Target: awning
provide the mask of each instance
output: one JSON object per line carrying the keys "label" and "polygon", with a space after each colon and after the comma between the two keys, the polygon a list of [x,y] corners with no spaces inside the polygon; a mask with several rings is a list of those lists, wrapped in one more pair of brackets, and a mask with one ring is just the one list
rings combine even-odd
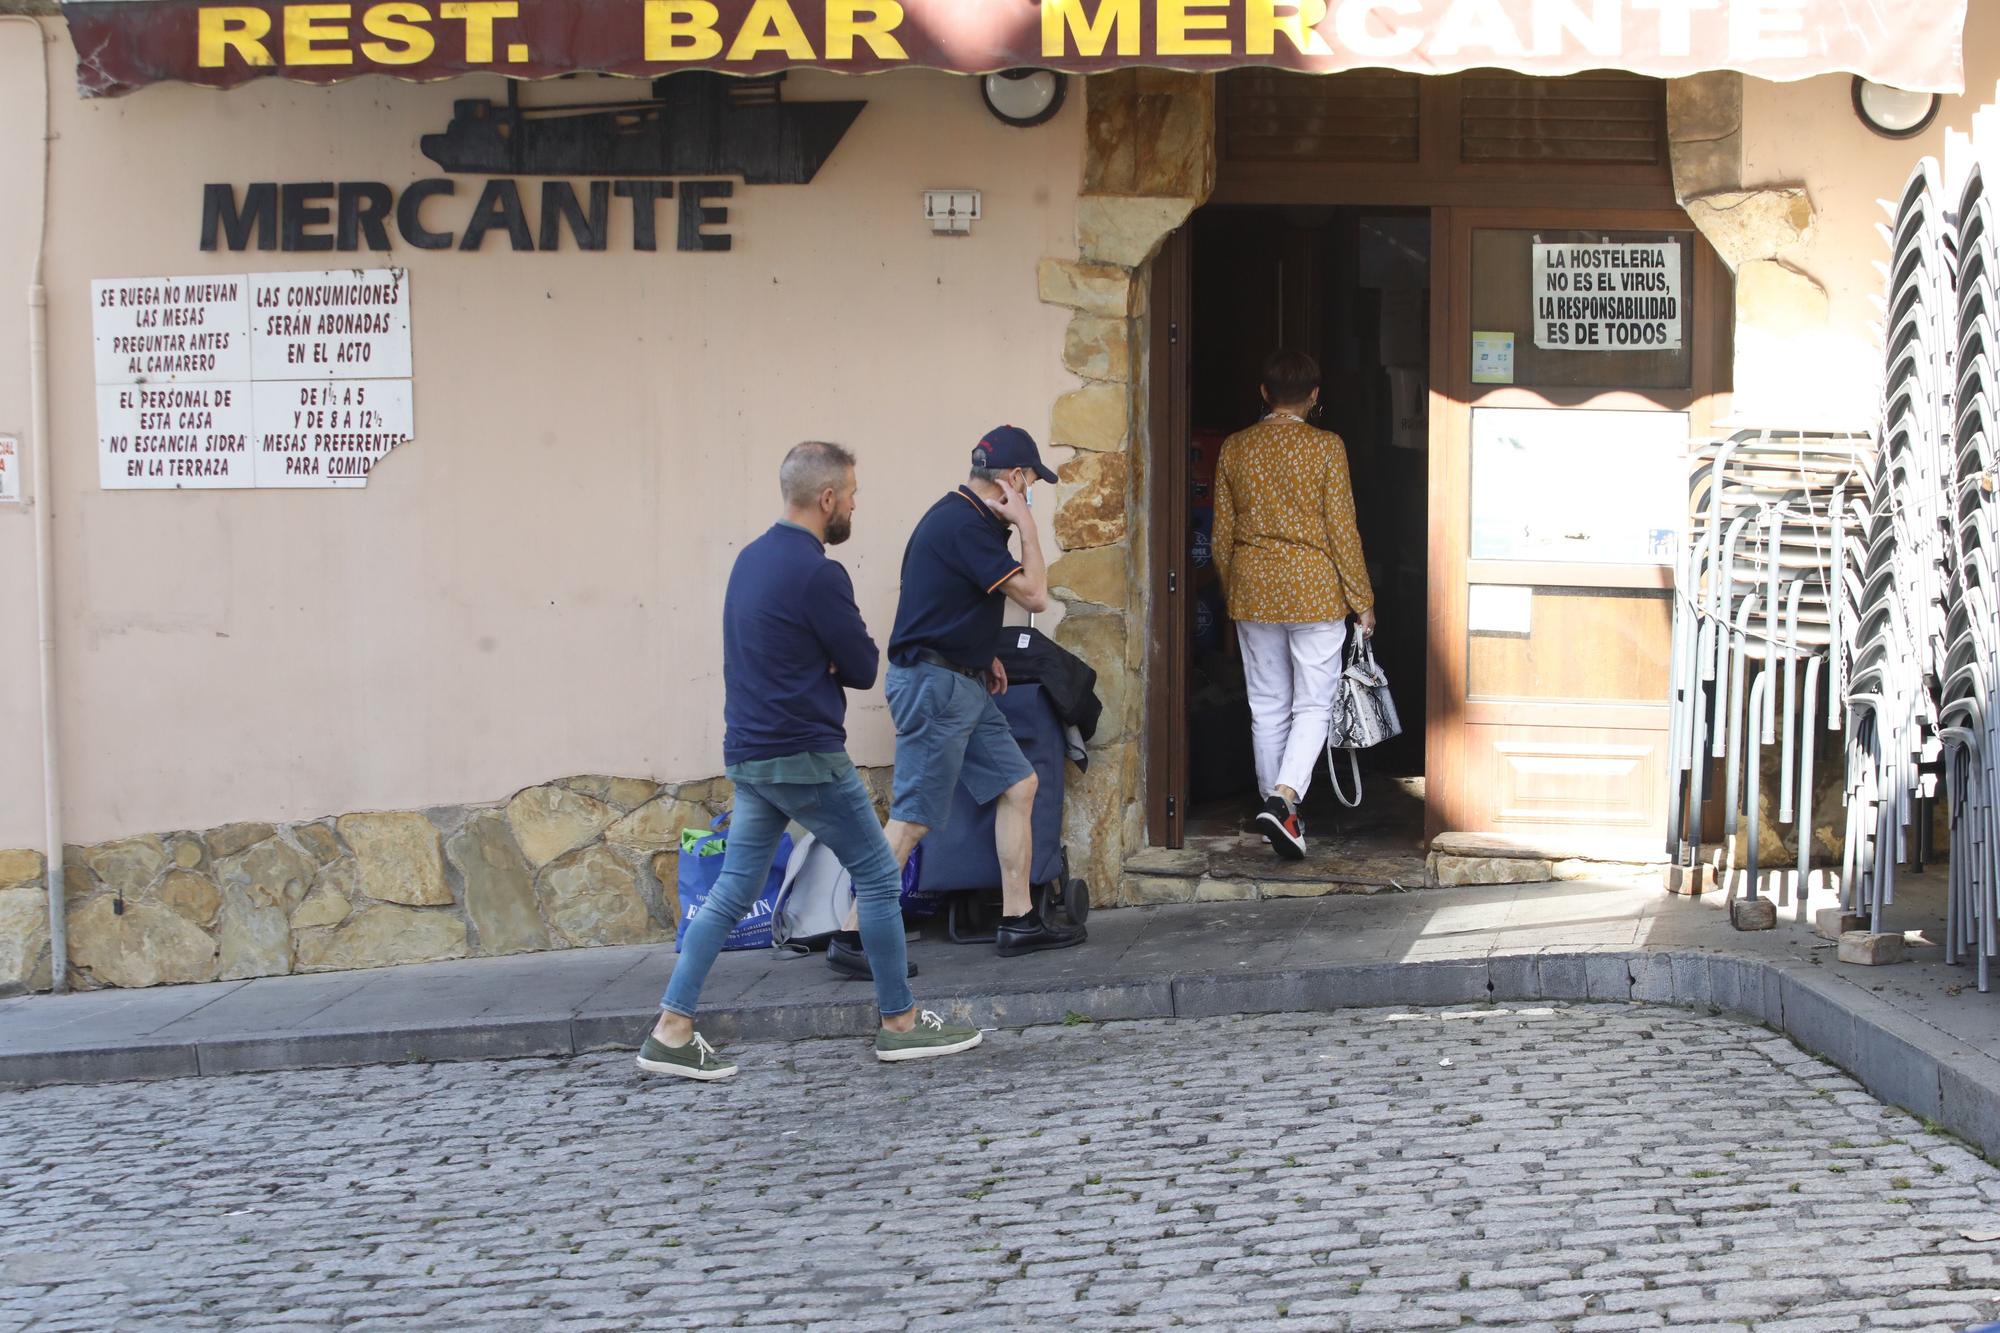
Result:
{"label": "awning", "polygon": [[426,81],[474,72],[538,78],[583,71],[649,77],[697,67],[751,75],[805,67],[863,74],[910,66],[973,73],[1032,66],[1086,73],[1134,65],[1204,71],[1255,65],[1316,73],[1375,67],[1430,74],[1493,66],[1543,76],[1611,67],[1664,78],[1726,68],[1777,81],[1845,71],[1908,90],[1960,92],[1966,0],[1038,0],[389,0],[385,3],[212,4],[194,0],[66,0],[63,6],[79,56],[79,86],[84,95],[114,95],[165,80],[222,88],[269,76],[325,84],[373,73]]}

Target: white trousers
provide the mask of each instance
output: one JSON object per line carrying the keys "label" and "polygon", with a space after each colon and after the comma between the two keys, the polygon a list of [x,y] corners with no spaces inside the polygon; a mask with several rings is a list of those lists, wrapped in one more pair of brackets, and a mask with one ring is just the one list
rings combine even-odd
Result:
{"label": "white trousers", "polygon": [[1303,799],[1327,741],[1332,707],[1340,679],[1347,628],[1346,621],[1282,624],[1238,621],[1237,628],[1252,716],[1252,735],[1260,797],[1269,798],[1278,786],[1288,787]]}

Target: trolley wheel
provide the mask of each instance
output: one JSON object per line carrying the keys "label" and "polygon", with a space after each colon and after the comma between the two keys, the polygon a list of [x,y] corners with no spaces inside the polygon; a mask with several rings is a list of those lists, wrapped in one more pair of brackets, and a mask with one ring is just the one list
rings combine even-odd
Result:
{"label": "trolley wheel", "polygon": [[1088,884],[1082,878],[1070,878],[1064,888],[1064,906],[1073,924],[1079,927],[1085,925],[1090,909],[1090,898]]}
{"label": "trolley wheel", "polygon": [[1062,923],[1062,915],[1066,907],[1062,881],[1052,880],[1033,886],[1033,899],[1043,925],[1050,928],[1059,927]]}

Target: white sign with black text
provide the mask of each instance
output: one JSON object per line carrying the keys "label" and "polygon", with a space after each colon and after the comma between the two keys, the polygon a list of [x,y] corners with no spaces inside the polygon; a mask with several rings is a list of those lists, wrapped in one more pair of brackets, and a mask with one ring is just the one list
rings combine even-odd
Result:
{"label": "white sign with black text", "polygon": [[251,385],[246,381],[208,383],[110,383],[97,386],[101,489],[247,489],[257,485],[252,444]]}
{"label": "white sign with black text", "polygon": [[101,488],[115,489],[359,487],[382,456],[414,436],[408,276],[403,269],[382,269],[177,278],[104,280],[93,283]]}
{"label": "white sign with black text", "polygon": [[1674,241],[1619,243],[1537,243],[1533,244],[1532,280],[1535,347],[1544,350],[1613,352],[1681,349],[1684,311],[1681,246]]}
{"label": "white sign with black text", "polygon": [[93,325],[95,337],[96,384],[157,384],[246,380],[252,377],[245,278],[239,275],[99,280],[92,284]]}
{"label": "white sign with black text", "polygon": [[251,275],[251,377],[258,380],[298,380],[310,378],[408,378],[411,374],[408,274],[401,270],[347,270],[328,272],[294,272]]}
{"label": "white sign with black text", "polygon": [[258,487],[308,487],[363,484],[375,461],[414,434],[411,380],[353,380],[262,381],[253,386]]}

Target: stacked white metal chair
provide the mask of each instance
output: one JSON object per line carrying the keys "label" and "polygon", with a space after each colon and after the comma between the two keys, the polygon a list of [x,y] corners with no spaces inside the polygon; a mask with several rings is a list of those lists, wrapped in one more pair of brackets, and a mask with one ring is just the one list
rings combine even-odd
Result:
{"label": "stacked white metal chair", "polygon": [[1813,851],[1816,741],[1820,729],[1840,726],[1842,704],[1827,671],[1836,637],[1836,509],[1841,494],[1873,463],[1876,446],[1869,435],[1814,432],[1746,431],[1697,449],[1690,475],[1690,533],[1678,576],[1672,678],[1672,793],[1668,852],[1688,874],[1703,850],[1703,802],[1723,796],[1725,846],[1745,851],[1736,869],[1746,872],[1746,897],[1759,896],[1763,755],[1772,746],[1780,752],[1776,823],[1796,828],[1796,887],[1802,907]]}
{"label": "stacked white metal chair", "polygon": [[1976,170],[1948,217],[1935,161],[1914,170],[1894,209],[1885,329],[1885,372],[1879,437],[1745,432],[1700,452],[1691,483],[1692,534],[1680,571],[1673,678],[1675,793],[1668,851],[1690,869],[1703,844],[1702,801],[1712,798],[1718,759],[1726,804],[1728,846],[1745,846],[1746,898],[1758,897],[1762,750],[1782,745],[1778,823],[1796,825],[1801,914],[1815,827],[1813,757],[1823,684],[1826,727],[1845,727],[1843,905],[1881,931],[1900,868],[1930,859],[1931,802],[1942,795],[1951,820],[1946,955],[1954,963],[1974,959],[1983,992],[2000,945],[2000,526],[2000,214]]}
{"label": "stacked white metal chair", "polygon": [[1943,209],[1934,161],[1925,160],[1913,173],[1899,201],[1893,225],[1885,334],[1886,360],[1880,454],[1839,507],[1844,576],[1835,616],[1843,631],[1837,677],[1847,710],[1847,821],[1842,883],[1846,908],[1869,915],[1872,929],[1881,929],[1883,909],[1893,901],[1897,866],[1924,857],[1924,834],[1940,756],[1936,689],[1944,659],[1944,531],[1941,521],[1948,478],[1954,390],[1951,375],[1958,340],[1956,241]]}
{"label": "stacked white metal chair", "polygon": [[1996,410],[2000,410],[2000,337],[2000,232],[1980,174],[1976,169],[1961,197],[1957,222],[1953,436],[1944,460],[1947,475],[1937,517],[1942,530],[1941,664],[1936,682],[1944,775],[1951,820],[1947,957],[1956,963],[1970,954],[1977,959],[1980,991],[1988,990],[1990,962],[2000,951],[2000,792],[1995,770],[2000,754],[2000,717],[1995,717],[1995,684],[2000,681],[2000,595],[1994,580],[2000,569],[2000,498],[1994,494]]}

